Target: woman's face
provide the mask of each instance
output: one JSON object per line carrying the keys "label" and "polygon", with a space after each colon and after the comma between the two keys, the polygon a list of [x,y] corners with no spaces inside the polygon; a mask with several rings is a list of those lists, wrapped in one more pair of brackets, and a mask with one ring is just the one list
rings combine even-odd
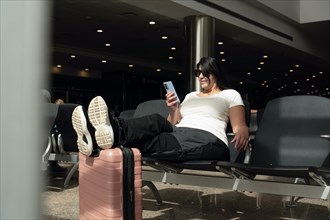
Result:
{"label": "woman's face", "polygon": [[217,88],[216,81],[214,74],[210,73],[208,77],[206,76],[201,72],[200,72],[199,76],[197,76],[200,83],[200,85],[203,90],[208,90],[206,91],[211,90]]}

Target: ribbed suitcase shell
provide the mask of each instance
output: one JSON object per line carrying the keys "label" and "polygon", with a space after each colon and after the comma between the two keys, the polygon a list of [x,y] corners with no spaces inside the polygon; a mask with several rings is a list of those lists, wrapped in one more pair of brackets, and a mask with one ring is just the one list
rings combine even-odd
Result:
{"label": "ribbed suitcase shell", "polygon": [[[80,153],[79,154],[79,219],[100,219],[123,220],[123,214],[126,210],[123,210],[123,161],[122,150],[118,148],[112,148],[114,149],[101,150],[99,157],[87,157]],[[141,155],[138,149],[133,148],[135,169],[134,167],[135,177],[135,220],[142,220],[142,178]]]}

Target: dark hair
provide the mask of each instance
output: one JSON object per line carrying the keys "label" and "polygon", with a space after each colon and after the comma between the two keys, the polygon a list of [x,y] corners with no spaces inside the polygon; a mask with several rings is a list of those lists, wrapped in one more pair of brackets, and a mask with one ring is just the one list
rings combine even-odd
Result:
{"label": "dark hair", "polygon": [[197,63],[196,67],[202,71],[202,73],[206,73],[205,74],[208,79],[211,72],[214,76],[216,80],[217,86],[222,90],[227,89],[229,88],[229,84],[228,79],[223,67],[222,66],[215,58],[211,57],[202,57],[198,63]]}

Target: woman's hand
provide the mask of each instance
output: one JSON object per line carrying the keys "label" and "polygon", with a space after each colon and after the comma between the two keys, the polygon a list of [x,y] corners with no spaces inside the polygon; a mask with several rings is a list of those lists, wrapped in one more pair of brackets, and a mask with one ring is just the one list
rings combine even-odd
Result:
{"label": "woman's hand", "polygon": [[181,115],[179,109],[179,103],[176,96],[173,92],[169,92],[165,94],[166,98],[166,103],[169,108],[170,108],[170,112],[168,116],[167,120],[174,125],[178,123],[181,119]]}
{"label": "woman's hand", "polygon": [[235,143],[235,146],[236,150],[240,150],[245,149],[248,147],[249,141],[249,130],[246,124],[245,113],[245,111],[244,106],[234,106],[229,109],[229,116],[232,127],[233,132],[235,135],[233,139],[230,143]]}
{"label": "woman's hand", "polygon": [[176,96],[173,92],[168,92],[168,94],[167,92],[165,96],[166,98],[166,102],[167,106],[171,108],[171,110],[176,110],[176,109],[179,105],[179,103]]}
{"label": "woman's hand", "polygon": [[242,127],[238,127],[234,133],[235,135],[233,139],[230,143],[235,143],[235,147],[238,151],[243,149],[246,150],[249,144],[249,130],[247,126],[240,126]]}

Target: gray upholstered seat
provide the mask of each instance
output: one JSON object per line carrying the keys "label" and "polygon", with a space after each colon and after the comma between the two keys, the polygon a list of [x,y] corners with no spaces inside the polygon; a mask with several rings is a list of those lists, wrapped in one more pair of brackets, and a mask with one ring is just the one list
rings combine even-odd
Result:
{"label": "gray upholstered seat", "polygon": [[255,138],[253,146],[253,151],[249,165],[243,164],[219,162],[218,166],[229,167],[237,173],[250,177],[257,175],[263,175],[308,178],[316,173],[323,177],[327,177],[330,170],[330,142],[319,136],[325,135],[330,133],[330,100],[324,97],[312,96],[290,96],[275,99],[269,102],[266,107],[257,132]]}

